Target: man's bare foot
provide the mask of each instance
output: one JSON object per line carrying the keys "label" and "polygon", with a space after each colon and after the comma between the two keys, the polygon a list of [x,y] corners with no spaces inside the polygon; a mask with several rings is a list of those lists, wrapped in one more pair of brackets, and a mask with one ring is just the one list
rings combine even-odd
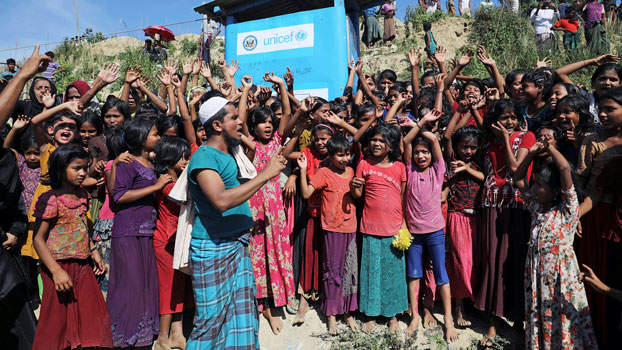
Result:
{"label": "man's bare foot", "polygon": [[337,327],[337,323],[336,316],[328,316],[327,321],[327,325],[329,334],[332,335],[336,335],[339,333]]}
{"label": "man's bare foot", "polygon": [[396,334],[398,334],[397,333],[399,329],[399,325],[396,317],[394,316],[395,317],[391,317],[389,321],[389,329],[391,333]]}
{"label": "man's bare foot", "polygon": [[359,329],[359,327],[356,321],[353,316],[352,316],[348,313],[346,314],[344,314],[344,319],[352,331],[358,331]]}
{"label": "man's bare foot", "polygon": [[428,308],[424,308],[424,319],[423,324],[424,328],[432,328],[437,326],[437,321],[433,314],[432,313]]}
{"label": "man's bare foot", "polygon": [[301,295],[300,301],[297,312],[296,316],[293,321],[293,325],[300,325],[304,323],[305,321],[305,315],[309,308],[308,303],[305,297]]}
{"label": "man's bare foot", "polygon": [[488,331],[483,337],[480,341],[480,345],[484,347],[489,347],[493,345],[493,341],[496,336],[496,330],[495,326],[491,325],[488,330]]}
{"label": "man's bare foot", "polygon": [[283,327],[283,322],[281,318],[273,315],[273,310],[270,308],[265,307],[263,313],[264,317],[267,319],[274,334],[277,335],[282,331]]}
{"label": "man's bare foot", "polygon": [[414,317],[412,317],[411,321],[405,331],[407,337],[410,337],[418,328],[421,322],[421,318],[419,314],[415,313]]}
{"label": "man's bare foot", "polygon": [[462,304],[457,302],[456,305],[455,309],[456,317],[456,324],[460,327],[466,327],[471,326],[471,322],[469,321],[464,318],[464,313],[463,309]]}
{"label": "man's bare foot", "polygon": [[363,332],[367,333],[371,333],[375,328],[376,324],[376,319],[374,318],[369,318],[368,321],[365,322],[363,326]]}

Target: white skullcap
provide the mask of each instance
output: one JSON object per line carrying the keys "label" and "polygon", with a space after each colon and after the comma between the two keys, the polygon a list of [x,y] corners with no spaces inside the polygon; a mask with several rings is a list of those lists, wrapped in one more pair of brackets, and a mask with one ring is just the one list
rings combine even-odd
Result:
{"label": "white skullcap", "polygon": [[212,97],[204,103],[201,106],[199,110],[199,117],[201,124],[205,124],[207,122],[229,102],[227,99],[220,97]]}

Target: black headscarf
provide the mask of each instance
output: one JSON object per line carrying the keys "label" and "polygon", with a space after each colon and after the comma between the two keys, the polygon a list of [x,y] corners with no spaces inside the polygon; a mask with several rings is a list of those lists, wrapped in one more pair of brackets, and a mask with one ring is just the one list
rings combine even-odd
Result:
{"label": "black headscarf", "polygon": [[[55,95],[57,93],[57,89],[54,83],[47,78],[41,77],[35,77],[32,82],[29,91],[30,100],[18,100],[12,115],[13,120],[16,120],[19,115],[25,115],[30,119],[43,111],[44,107],[43,103],[40,103],[37,99],[35,91],[35,83],[40,80],[45,80],[49,82],[51,95]],[[14,145],[17,150],[22,151],[19,145],[22,138],[34,137],[32,128],[32,124],[29,124],[25,127],[17,132],[17,143]],[[56,106],[59,102],[61,97],[57,96],[55,104]]]}

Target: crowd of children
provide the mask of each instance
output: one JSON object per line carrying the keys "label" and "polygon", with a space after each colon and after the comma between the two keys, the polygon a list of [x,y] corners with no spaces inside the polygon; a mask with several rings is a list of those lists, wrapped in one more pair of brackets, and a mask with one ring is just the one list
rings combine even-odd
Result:
{"label": "crowd of children", "polygon": [[[619,58],[609,54],[561,67],[522,67],[502,77],[484,47],[466,52],[447,67],[444,48],[437,45],[426,23],[427,65],[434,68],[421,72],[424,61],[416,48],[408,54],[413,79],[399,82],[393,70],[382,71],[376,79],[363,73],[363,61],[353,62],[344,95],[331,101],[316,96],[298,100],[294,95],[294,75],[288,68],[282,77],[268,73],[255,85],[251,76],[240,76],[238,63],[218,62],[226,83],[216,84],[209,68],[201,60],[168,61],[159,72],[160,91],[151,92],[140,66],[130,66],[123,74],[115,63],[104,67],[91,85],[76,80],[58,97],[54,81],[38,76],[52,59],[35,51],[0,94],[0,121],[4,127],[0,182],[1,240],[0,333],[10,349],[125,348],[152,346],[156,349],[257,348],[258,314],[263,314],[276,336],[283,330],[281,309],[295,315],[294,325],[304,323],[306,311],[318,301],[330,334],[339,333],[338,317],[353,330],[373,331],[385,319],[390,330],[410,336],[420,328],[437,324],[431,309],[440,300],[446,342],[455,342],[479,309],[489,323],[480,345],[492,346],[499,326],[509,320],[527,348],[609,348],[620,341],[620,273],[616,270],[622,261],[622,91]],[[573,84],[568,75],[588,65],[596,65],[590,93]],[[102,105],[93,101],[97,92],[118,79],[124,79],[120,98],[108,95]],[[470,78],[460,73],[475,57],[487,67],[491,77]],[[186,343],[182,315],[195,309],[194,329]],[[193,214],[173,194],[186,185]],[[30,100],[17,100],[27,83],[30,87]],[[175,264],[179,253],[190,263],[184,270]],[[192,241],[185,246],[179,234],[191,230]],[[400,331],[397,317],[406,317],[408,327]],[[210,91],[198,85],[200,75],[207,79]],[[36,327],[32,311],[40,305],[39,321]]]}

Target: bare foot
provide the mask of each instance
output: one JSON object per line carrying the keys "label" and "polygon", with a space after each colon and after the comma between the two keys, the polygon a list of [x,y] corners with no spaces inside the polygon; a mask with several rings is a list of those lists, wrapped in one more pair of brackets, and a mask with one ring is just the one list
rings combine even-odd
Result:
{"label": "bare foot", "polygon": [[396,334],[398,333],[399,329],[399,324],[396,317],[392,317],[389,321],[389,329],[391,333]]}
{"label": "bare foot", "polygon": [[186,347],[186,340],[184,336],[180,334],[178,335],[171,335],[169,338],[169,344],[172,349],[180,349],[184,350]]}
{"label": "bare foot", "polygon": [[354,317],[349,314],[345,314],[344,317],[345,321],[348,325],[352,331],[358,331],[359,329],[359,327]]}
{"label": "bare foot", "polygon": [[432,328],[437,326],[437,321],[433,314],[432,313],[428,308],[424,308],[424,322],[423,324],[424,328]]}
{"label": "bare foot", "polygon": [[488,331],[483,337],[480,341],[480,345],[484,347],[490,347],[493,345],[493,341],[496,336],[496,330],[495,326],[491,325],[488,330]]}
{"label": "bare foot", "polygon": [[274,334],[276,335],[280,334],[283,328],[283,322],[281,318],[277,316],[273,316],[273,310],[270,308],[264,308],[263,314],[266,319],[267,319]]}
{"label": "bare foot", "polygon": [[309,308],[308,303],[305,297],[301,295],[301,297],[296,316],[293,321],[293,325],[302,325],[305,321],[305,315]]}
{"label": "bare foot", "polygon": [[464,320],[464,315],[463,308],[461,303],[457,303],[456,306],[455,310],[456,316],[456,324],[460,327],[466,327],[471,326],[471,322],[465,319]]}
{"label": "bare foot", "polygon": [[375,318],[371,318],[363,324],[363,332],[367,333],[371,333],[375,328],[376,324],[376,320]]}
{"label": "bare foot", "polygon": [[421,318],[419,314],[415,314],[414,318],[413,316],[405,332],[407,337],[410,337],[418,328],[421,322]]}
{"label": "bare foot", "polygon": [[445,330],[445,339],[447,343],[451,343],[459,339],[459,335],[455,328],[453,319],[450,315],[446,315],[444,318]]}
{"label": "bare foot", "polygon": [[336,335],[339,333],[337,327],[337,325],[336,316],[328,316],[327,321],[327,325],[329,334],[332,335]]}

